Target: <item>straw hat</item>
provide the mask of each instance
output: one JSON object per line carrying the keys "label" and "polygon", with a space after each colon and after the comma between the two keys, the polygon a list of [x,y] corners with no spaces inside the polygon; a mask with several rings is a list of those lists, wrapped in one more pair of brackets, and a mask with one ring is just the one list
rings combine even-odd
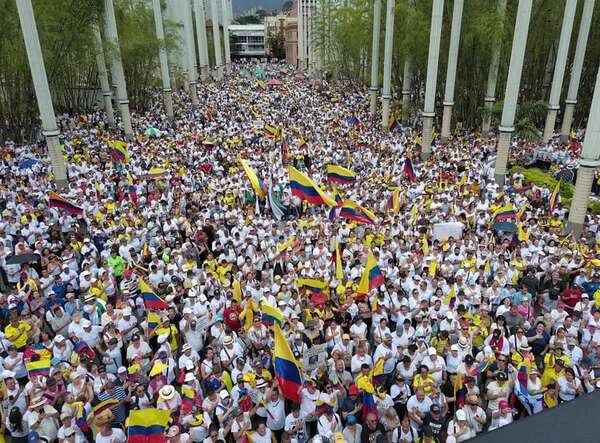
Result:
{"label": "straw hat", "polygon": [[173,399],[175,395],[175,390],[173,386],[169,385],[165,385],[160,389],[159,394],[160,398],[166,401]]}
{"label": "straw hat", "polygon": [[35,397],[31,402],[29,406],[30,409],[35,409],[43,406],[47,404],[46,399],[42,397]]}
{"label": "straw hat", "polygon": [[113,414],[110,410],[106,410],[100,415],[96,417],[95,416],[94,423],[99,427],[104,426],[112,422],[113,418]]}

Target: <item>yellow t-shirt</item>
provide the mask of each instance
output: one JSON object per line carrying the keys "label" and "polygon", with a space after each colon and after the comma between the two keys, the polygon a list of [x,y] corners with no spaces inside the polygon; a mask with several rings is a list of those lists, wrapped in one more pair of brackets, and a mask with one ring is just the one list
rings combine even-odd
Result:
{"label": "yellow t-shirt", "polygon": [[432,390],[432,386],[435,386],[435,381],[432,375],[428,375],[424,380],[421,375],[422,374],[417,374],[413,379],[413,385],[414,389],[416,389],[422,386],[426,395],[430,394]]}
{"label": "yellow t-shirt", "polygon": [[5,328],[5,335],[7,339],[13,343],[16,348],[21,348],[25,346],[28,338],[27,333],[32,328],[29,324],[24,321],[19,321],[18,327],[15,327],[10,324]]}

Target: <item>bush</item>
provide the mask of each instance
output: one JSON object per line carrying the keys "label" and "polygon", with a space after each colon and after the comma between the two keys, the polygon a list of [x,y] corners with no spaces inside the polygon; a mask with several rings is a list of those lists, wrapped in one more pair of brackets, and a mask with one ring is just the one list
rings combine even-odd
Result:
{"label": "bush", "polygon": [[[538,168],[527,168],[519,166],[513,166],[510,170],[511,174],[520,173],[524,176],[526,181],[535,184],[536,186],[545,187],[552,191],[555,187],[558,181],[553,177],[544,171]],[[576,187],[571,183],[567,183],[563,181],[561,185],[559,193],[561,197],[561,201],[563,206],[569,207]],[[600,214],[600,201],[596,201],[588,200],[588,208],[595,214]]]}

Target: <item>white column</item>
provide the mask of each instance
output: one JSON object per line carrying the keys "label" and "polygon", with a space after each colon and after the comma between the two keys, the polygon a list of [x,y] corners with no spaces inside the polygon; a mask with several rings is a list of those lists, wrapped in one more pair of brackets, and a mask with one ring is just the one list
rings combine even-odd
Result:
{"label": "white column", "polygon": [[157,37],[159,44],[159,57],[161,76],[163,87],[163,97],[165,109],[168,118],[172,121],[174,117],[173,111],[172,94],[166,50],[163,25],[162,13],[160,0],[153,0],[154,19]]}
{"label": "white column", "polygon": [[404,65],[404,69],[402,87],[402,116],[403,123],[407,123],[410,118],[410,100],[411,96],[412,76],[412,70],[410,58],[406,58]]}
{"label": "white column", "polygon": [[394,18],[395,0],[387,0],[385,37],[384,58],[384,73],[383,80],[382,103],[383,112],[382,113],[382,130],[387,132],[390,114],[391,92],[391,73],[393,58],[393,44]]}
{"label": "white column", "polygon": [[48,150],[55,182],[58,188],[64,188],[67,184],[66,169],[59,139],[59,131],[57,125],[47,78],[31,0],[20,0],[16,3],[28,60],[42,124],[42,130],[47,143]]}
{"label": "white column", "polygon": [[[178,47],[168,52],[168,59],[171,66],[172,78],[172,85],[176,90],[179,79],[177,73],[185,73],[187,69],[186,66],[187,65],[185,53],[185,38],[183,30],[183,20],[181,20],[181,12],[179,6],[179,0],[167,0],[166,3],[167,7],[166,14],[168,19],[177,25],[174,32],[178,41]],[[187,82],[184,75],[184,81]],[[186,85],[186,90],[188,89]]]}
{"label": "white column", "polygon": [[112,104],[112,92],[109,80],[104,56],[102,39],[100,31],[97,25],[93,24],[93,30],[95,41],[96,60],[98,72],[103,98],[104,109],[106,113],[109,126],[114,127],[115,125],[114,112]]}
{"label": "white column", "polygon": [[107,39],[111,42],[115,49],[114,55],[111,60],[111,71],[113,76],[113,80],[117,86],[117,91],[120,113],[125,137],[128,141],[133,139],[133,135],[126,84],[119,45],[118,34],[113,2],[112,0],[104,0],[105,10],[107,33]]}
{"label": "white column", "polygon": [[312,20],[313,16],[312,3],[308,3],[306,10],[306,17],[307,39],[306,38],[307,46],[307,67],[309,74],[309,76],[313,76],[314,59],[313,52],[314,47],[312,39],[313,24]]}
{"label": "white column", "polygon": [[[495,101],[496,88],[502,43],[502,39],[498,38],[493,45],[490,66],[488,73],[486,93],[484,100],[485,106],[490,112],[494,105]],[[491,121],[490,116],[484,114],[482,122],[482,134],[486,135],[490,132]],[[498,13],[503,23],[503,21],[506,9],[506,0],[499,0],[498,5]]]}
{"label": "white column", "polygon": [[431,155],[432,132],[435,115],[435,99],[437,80],[437,74],[442,26],[443,10],[443,0],[433,0],[430,36],[428,57],[425,98],[423,116],[423,137],[422,135],[423,146],[422,157],[425,159]]}
{"label": "white column", "polygon": [[464,0],[454,0],[451,32],[445,88],[444,108],[443,113],[441,137],[442,142],[446,143],[450,134],[451,122],[455,84],[457,64],[459,48],[462,16]]}
{"label": "white column", "polygon": [[190,0],[180,0],[184,21],[184,28],[185,44],[187,60],[188,73],[189,91],[191,97],[192,103],[194,106],[198,105],[197,84],[198,77],[197,68],[196,54],[192,16],[191,4]]}
{"label": "white column", "polygon": [[218,15],[218,5],[217,0],[211,0],[211,15],[213,31],[213,35],[215,58],[215,73],[217,80],[221,80],[223,77],[222,54],[221,49],[220,33]]}
{"label": "white column", "polygon": [[577,102],[577,97],[581,74],[586,51],[587,44],[594,7],[595,0],[584,0],[584,3],[579,30],[574,59],[571,71],[569,86],[566,100],[565,101],[565,110],[562,121],[561,136],[562,141],[566,141],[571,128],[574,109]]}
{"label": "white column", "polygon": [[497,149],[497,154],[495,166],[495,180],[500,186],[504,185],[508,158],[512,135],[514,131],[514,124],[524,57],[527,40],[529,24],[532,6],[532,0],[520,0],[518,7],[514,33],[503,107],[500,129],[500,136]]}
{"label": "white column", "polygon": [[228,0],[222,0],[221,3],[222,7],[223,29],[224,49],[225,57],[225,69],[228,76],[231,72],[231,55],[230,51],[229,30],[230,17],[229,16]]}
{"label": "white column", "polygon": [[371,75],[370,98],[370,114],[373,115],[376,113],[377,105],[378,80],[379,66],[379,48],[381,20],[381,0],[374,0],[373,27],[372,45],[371,66]]}
{"label": "white column", "polygon": [[560,107],[560,98],[565,69],[567,61],[569,46],[577,4],[577,0],[566,0],[559,43],[553,77],[548,107],[548,111],[543,135],[543,139],[546,143],[550,140],[554,132],[554,128],[557,114]]}
{"label": "white column", "polygon": [[194,9],[196,28],[197,42],[199,55],[200,69],[200,74],[202,81],[208,80],[210,67],[209,66],[208,45],[206,29],[206,24],[204,4],[204,0],[194,0]]}
{"label": "white column", "polygon": [[305,59],[304,55],[305,51],[304,30],[303,7],[303,0],[298,0],[297,21],[297,66],[299,70],[305,69]]}
{"label": "white column", "polygon": [[583,230],[589,197],[594,177],[594,171],[600,164],[600,69],[596,80],[591,107],[580,159],[580,165],[577,174],[576,186],[569,213],[569,228],[577,238]]}

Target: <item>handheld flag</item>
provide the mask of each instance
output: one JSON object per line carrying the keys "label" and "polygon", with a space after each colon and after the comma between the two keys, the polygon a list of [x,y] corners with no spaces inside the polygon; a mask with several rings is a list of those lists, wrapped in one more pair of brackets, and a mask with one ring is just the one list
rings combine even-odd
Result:
{"label": "handheld flag", "polygon": [[342,184],[351,184],[356,182],[356,173],[346,168],[330,164],[327,167],[327,181]]}
{"label": "handheld flag", "polygon": [[341,208],[339,213],[339,217],[356,221],[360,223],[376,225],[376,217],[374,213],[367,209],[348,199],[346,199],[343,204]]}
{"label": "handheld flag", "polygon": [[319,294],[327,287],[327,283],[328,282],[314,279],[297,279],[296,283],[300,293],[307,291],[309,291],[313,294]]}
{"label": "handheld flag", "polygon": [[155,310],[168,309],[169,305],[156,294],[154,292],[150,286],[144,281],[140,279],[139,288],[142,294],[144,305],[146,309],[153,309]]}
{"label": "handheld flag", "polygon": [[300,399],[298,391],[302,384],[301,374],[298,364],[282,331],[278,323],[274,324],[274,350],[273,354],[274,360],[275,375],[277,379],[283,396],[287,399],[296,403],[300,404]]}
{"label": "handheld flag", "polygon": [[271,305],[265,302],[261,303],[262,320],[270,325],[275,325],[273,324],[277,323],[282,326],[284,322],[284,317],[282,312],[278,308]]}
{"label": "handheld flag", "polygon": [[341,280],[342,280],[343,276],[343,271],[340,251],[339,246],[337,239],[335,239],[334,242],[335,267],[335,275],[336,279]]}
{"label": "handheld flag", "polygon": [[405,174],[406,174],[410,182],[414,182],[416,179],[416,175],[415,175],[413,167],[412,162],[409,158],[404,159],[403,170]]}
{"label": "handheld flag", "polygon": [[256,194],[260,199],[264,199],[266,194],[266,189],[263,182],[258,177],[252,168],[248,164],[246,161],[240,158],[239,161],[247,176],[253,189]]}
{"label": "handheld flag", "polygon": [[288,167],[290,186],[292,195],[296,196],[303,200],[305,200],[314,205],[321,205],[336,206],[336,202],[333,198],[323,191],[309,178],[293,167]]}
{"label": "handheld flag", "polygon": [[399,126],[398,122],[394,115],[392,115],[389,120],[388,125],[388,129],[389,131],[393,131],[397,129]]}
{"label": "handheld flag", "polygon": [[549,213],[553,213],[556,208],[558,204],[558,198],[561,185],[562,179],[557,182],[557,183],[549,199]]}
{"label": "handheld flag", "polygon": [[149,311],[147,317],[147,335],[149,336],[157,329],[161,322],[160,316],[157,313]]}
{"label": "handheld flag", "polygon": [[49,207],[56,207],[64,210],[75,216],[80,216],[83,214],[83,210],[81,207],[77,206],[58,194],[53,192],[49,192]]}
{"label": "handheld flag", "polygon": [[126,148],[126,143],[122,141],[117,141],[113,142],[109,142],[108,145],[109,153],[114,160],[121,163],[126,163],[129,159],[129,154]]}
{"label": "handheld flag", "polygon": [[369,252],[366,265],[359,284],[358,291],[359,294],[368,294],[372,290],[384,284],[384,278],[378,265],[374,255],[370,250]]}
{"label": "handheld flag", "polygon": [[147,178],[155,180],[163,178],[167,176],[168,175],[168,171],[166,169],[162,168],[152,168],[146,174]]}
{"label": "handheld flag", "polygon": [[119,403],[119,400],[115,399],[108,399],[98,403],[94,406],[93,407],[93,413],[95,417],[99,416],[100,414],[106,410],[115,408]]}
{"label": "handheld flag", "polygon": [[50,373],[51,363],[51,359],[47,359],[43,360],[31,361],[25,363],[26,369],[30,377],[39,376],[48,377]]}
{"label": "handheld flag", "polygon": [[169,422],[171,413],[171,410],[160,410],[156,408],[146,408],[148,409],[134,410],[130,411],[128,422],[128,437],[127,441],[130,443],[161,443],[167,441],[164,433],[165,429]]}

